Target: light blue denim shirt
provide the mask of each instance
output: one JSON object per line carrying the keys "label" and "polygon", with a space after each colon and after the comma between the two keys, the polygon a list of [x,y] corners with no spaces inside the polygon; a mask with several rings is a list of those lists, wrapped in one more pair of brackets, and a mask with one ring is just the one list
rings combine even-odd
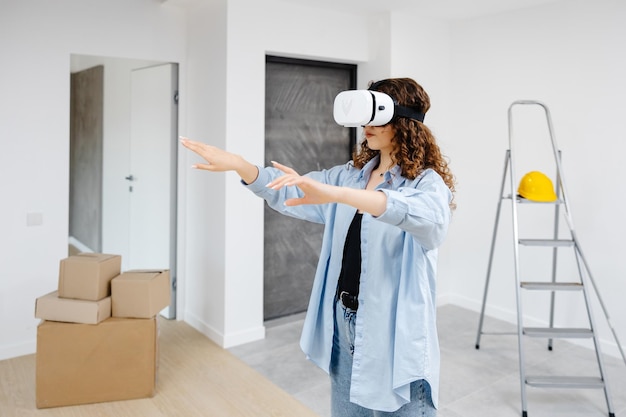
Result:
{"label": "light blue denim shirt", "polygon": [[[402,177],[398,165],[385,174],[384,181],[376,188],[387,195],[386,211],[377,218],[364,213],[362,221],[361,240],[362,259],[358,311],[356,325],[350,401],[367,408],[384,411],[395,411],[410,400],[410,382],[420,379],[426,379],[431,386],[433,403],[437,408],[440,358],[436,321],[436,290],[437,248],[445,238],[450,220],[451,191],[435,171],[429,169],[413,180]],[[333,307],[337,283],[341,268],[344,244],[348,229],[356,210],[352,207],[340,204],[306,205],[291,207],[284,206],[285,199],[301,196],[301,191],[295,187],[286,187],[277,191],[266,187],[269,181],[283,174],[278,169],[259,167],[259,176],[248,188],[266,201],[274,209],[284,214],[325,225],[322,247],[301,338],[301,347],[309,359],[329,373],[334,328]],[[354,168],[353,162],[305,175],[323,183],[360,189],[365,188],[372,171],[379,161],[375,158],[362,169]]]}

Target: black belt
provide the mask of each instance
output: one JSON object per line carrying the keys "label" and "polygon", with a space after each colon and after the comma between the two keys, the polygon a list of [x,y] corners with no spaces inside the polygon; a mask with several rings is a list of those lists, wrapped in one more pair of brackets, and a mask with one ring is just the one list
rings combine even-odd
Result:
{"label": "black belt", "polygon": [[358,308],[358,297],[352,295],[345,291],[340,291],[342,292],[338,292],[338,296],[337,297],[345,307],[356,311]]}

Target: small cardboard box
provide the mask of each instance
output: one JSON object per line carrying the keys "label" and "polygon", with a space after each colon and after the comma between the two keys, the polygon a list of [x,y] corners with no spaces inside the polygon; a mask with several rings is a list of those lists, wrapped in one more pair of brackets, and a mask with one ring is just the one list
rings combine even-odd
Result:
{"label": "small cardboard box", "polygon": [[58,291],[61,298],[67,298],[97,301],[106,297],[110,296],[110,281],[115,277],[120,274],[121,266],[121,255],[90,253],[82,253],[61,260],[60,267]]}
{"label": "small cardboard box", "polygon": [[151,397],[155,394],[158,359],[157,319],[123,319],[111,318],[95,325],[43,321],[37,328],[36,380],[36,407],[43,408]]}
{"label": "small cardboard box", "polygon": [[111,281],[112,302],[112,317],[135,318],[149,318],[154,316],[160,311],[170,304],[170,277],[169,270],[136,270],[124,272]]}
{"label": "small cardboard box", "polygon": [[111,317],[111,297],[106,297],[98,301],[88,301],[62,298],[58,297],[58,290],[36,299],[35,313],[35,317],[45,320],[76,323],[91,324],[96,324],[101,322],[106,319]]}

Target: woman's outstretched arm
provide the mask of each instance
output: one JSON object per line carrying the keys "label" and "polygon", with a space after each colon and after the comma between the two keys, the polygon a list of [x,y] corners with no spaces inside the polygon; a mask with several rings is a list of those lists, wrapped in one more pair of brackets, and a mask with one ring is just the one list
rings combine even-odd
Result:
{"label": "woman's outstretched arm", "polygon": [[318,182],[306,176],[301,176],[293,169],[276,162],[272,162],[275,167],[286,174],[269,183],[267,186],[274,189],[279,189],[285,186],[296,186],[301,189],[304,194],[301,198],[293,198],[285,201],[286,206],[294,206],[306,204],[314,204],[337,203],[349,205],[363,212],[366,212],[374,216],[380,216],[386,210],[387,196],[380,191],[366,190],[331,185]]}
{"label": "woman's outstretched arm", "polygon": [[[378,217],[385,211],[387,198],[385,194],[378,191],[362,190],[325,184],[299,174],[291,168],[273,161],[274,167],[280,170],[285,174],[266,185],[277,190],[286,186],[296,186],[301,189],[304,194],[302,198],[293,198],[285,201],[285,205],[292,206],[307,204],[314,204],[337,203],[346,204]],[[206,144],[181,137],[181,144],[205,159],[207,163],[195,164],[194,168],[215,172],[236,171],[243,181],[247,184],[253,183],[258,178],[258,167],[252,164],[240,156]]]}

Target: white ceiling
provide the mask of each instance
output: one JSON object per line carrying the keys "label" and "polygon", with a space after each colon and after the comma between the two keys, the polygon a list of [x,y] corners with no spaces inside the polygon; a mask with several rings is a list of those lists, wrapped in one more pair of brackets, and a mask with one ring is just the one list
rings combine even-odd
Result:
{"label": "white ceiling", "polygon": [[532,7],[562,0],[282,0],[284,2],[332,9],[347,12],[364,13],[409,10],[416,9],[428,16],[445,19],[466,19],[486,15]]}

